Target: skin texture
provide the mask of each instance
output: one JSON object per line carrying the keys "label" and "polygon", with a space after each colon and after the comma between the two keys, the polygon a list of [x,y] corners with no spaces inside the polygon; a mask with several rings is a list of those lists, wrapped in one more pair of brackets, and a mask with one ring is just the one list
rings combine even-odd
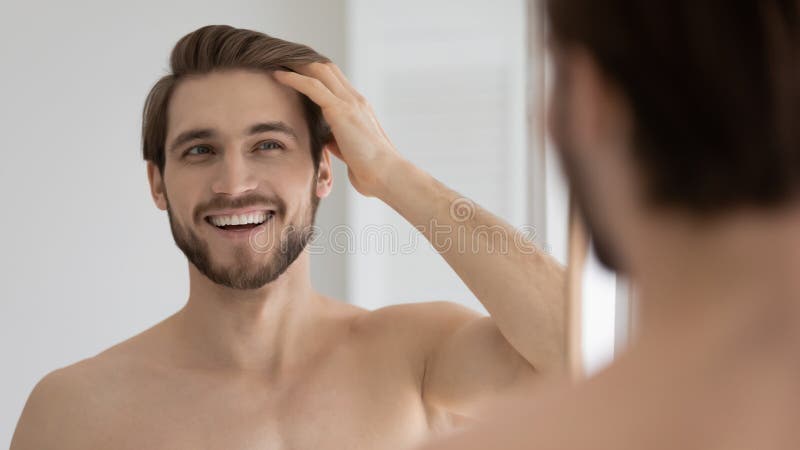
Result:
{"label": "skin texture", "polygon": [[643,183],[630,154],[631,115],[624,98],[585,50],[576,47],[555,49],[556,73],[550,124],[572,186],[593,231],[629,275],[636,290],[639,308],[637,335],[628,348],[610,367],[584,382],[542,386],[489,408],[471,429],[423,445],[424,450],[533,449],[685,449],[800,449],[800,402],[800,278],[796,277],[800,261],[800,207],[797,200],[775,210],[738,209],[720,217],[702,220],[683,211],[653,207],[642,201]]}
{"label": "skin texture", "polygon": [[[493,315],[488,318],[452,303],[437,302],[392,306],[371,312],[319,294],[311,287],[308,251],[301,251],[282,273],[268,283],[282,263],[278,246],[255,252],[248,241],[230,241],[202,219],[208,210],[230,206],[275,206],[274,227],[261,235],[277,243],[285,226],[309,224],[315,200],[327,196],[332,187],[330,154],[347,163],[350,180],[360,193],[381,199],[415,225],[431,221],[466,227],[500,227],[511,238],[515,230],[476,205],[469,220],[451,217],[451,205],[461,197],[401,157],[384,133],[369,106],[333,64],[311,64],[289,74],[269,74],[239,70],[215,73],[185,81],[177,88],[169,110],[168,144],[186,128],[214,127],[218,136],[188,143],[174,152],[168,147],[164,175],[148,163],[148,176],[155,205],[169,212],[173,234],[190,261],[206,260],[202,270],[189,263],[190,295],[184,308],[151,328],[91,358],[51,372],[36,385],[24,409],[11,445],[13,450],[38,449],[359,449],[406,448],[468,419],[482,402],[509,388],[529,384],[560,373],[563,365],[563,268],[542,252],[510,246],[506,253],[492,251],[476,236],[476,252],[456,252],[435,240],[431,242]],[[319,103],[336,139],[327,145],[316,176],[313,169],[308,137],[297,90]],[[251,136],[242,133],[256,121],[279,121],[293,128],[298,139],[274,131]],[[440,238],[456,237],[457,227]],[[278,141],[281,146],[263,145],[267,141]]]}

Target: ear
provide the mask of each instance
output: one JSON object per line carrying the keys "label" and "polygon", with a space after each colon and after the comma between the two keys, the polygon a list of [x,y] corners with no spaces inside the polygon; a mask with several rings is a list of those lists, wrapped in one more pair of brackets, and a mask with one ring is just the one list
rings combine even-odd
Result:
{"label": "ear", "polygon": [[152,197],[157,207],[162,210],[166,210],[167,206],[163,178],[157,166],[152,161],[147,161],[147,173]]}
{"label": "ear", "polygon": [[317,172],[316,193],[317,197],[322,198],[327,197],[331,192],[333,180],[333,175],[330,154],[329,144],[326,144],[323,148],[320,157],[319,166]]}
{"label": "ear", "polygon": [[594,58],[585,49],[576,49],[571,53],[568,67],[572,90],[569,100],[571,102],[569,110],[573,114],[574,126],[572,130],[579,143],[579,148],[601,151],[613,151],[621,148],[621,144],[628,138],[630,120],[627,104],[620,90],[605,75]]}

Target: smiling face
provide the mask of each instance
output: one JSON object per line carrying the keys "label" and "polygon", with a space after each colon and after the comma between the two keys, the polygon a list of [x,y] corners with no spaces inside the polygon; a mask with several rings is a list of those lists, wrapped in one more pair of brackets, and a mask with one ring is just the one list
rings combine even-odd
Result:
{"label": "smiling face", "polygon": [[148,174],[154,200],[159,208],[167,211],[173,236],[177,245],[197,269],[215,283],[237,289],[257,289],[277,278],[299,255],[312,236],[311,229],[319,199],[329,193],[331,186],[330,160],[327,152],[323,152],[318,171],[314,170],[308,128],[299,94],[279,84],[268,73],[244,70],[228,70],[189,78],[181,81],[176,87],[169,104],[163,178],[154,164],[148,162]]}

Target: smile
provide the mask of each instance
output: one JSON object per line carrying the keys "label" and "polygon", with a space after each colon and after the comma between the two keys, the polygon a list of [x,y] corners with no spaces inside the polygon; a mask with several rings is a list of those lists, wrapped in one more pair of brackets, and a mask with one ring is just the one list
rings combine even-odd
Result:
{"label": "smile", "polygon": [[275,212],[271,210],[255,210],[243,213],[235,214],[218,214],[210,215],[205,217],[206,222],[215,227],[221,230],[230,231],[244,231],[251,230],[265,223],[274,217]]}

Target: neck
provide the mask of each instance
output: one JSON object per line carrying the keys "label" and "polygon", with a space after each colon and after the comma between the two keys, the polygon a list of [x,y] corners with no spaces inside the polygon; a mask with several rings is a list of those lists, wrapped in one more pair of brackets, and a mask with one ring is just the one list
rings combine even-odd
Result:
{"label": "neck", "polygon": [[632,274],[640,300],[640,322],[641,336],[675,340],[678,333],[697,342],[734,342],[736,338],[756,339],[765,345],[782,346],[788,351],[796,352],[800,339],[800,277],[796,274],[800,263],[800,207],[791,207],[778,212],[743,212],[729,215],[713,222],[698,223],[687,220],[666,220],[661,216],[648,228],[647,239],[638,239]]}
{"label": "neck", "polygon": [[189,347],[184,354],[188,355],[186,365],[206,368],[256,371],[276,377],[298,358],[298,349],[303,348],[308,332],[319,317],[323,299],[313,289],[310,282],[309,255],[304,251],[279,278],[259,289],[249,290],[237,290],[214,284],[190,263],[190,295],[187,303],[175,316],[176,327],[183,343]]}

